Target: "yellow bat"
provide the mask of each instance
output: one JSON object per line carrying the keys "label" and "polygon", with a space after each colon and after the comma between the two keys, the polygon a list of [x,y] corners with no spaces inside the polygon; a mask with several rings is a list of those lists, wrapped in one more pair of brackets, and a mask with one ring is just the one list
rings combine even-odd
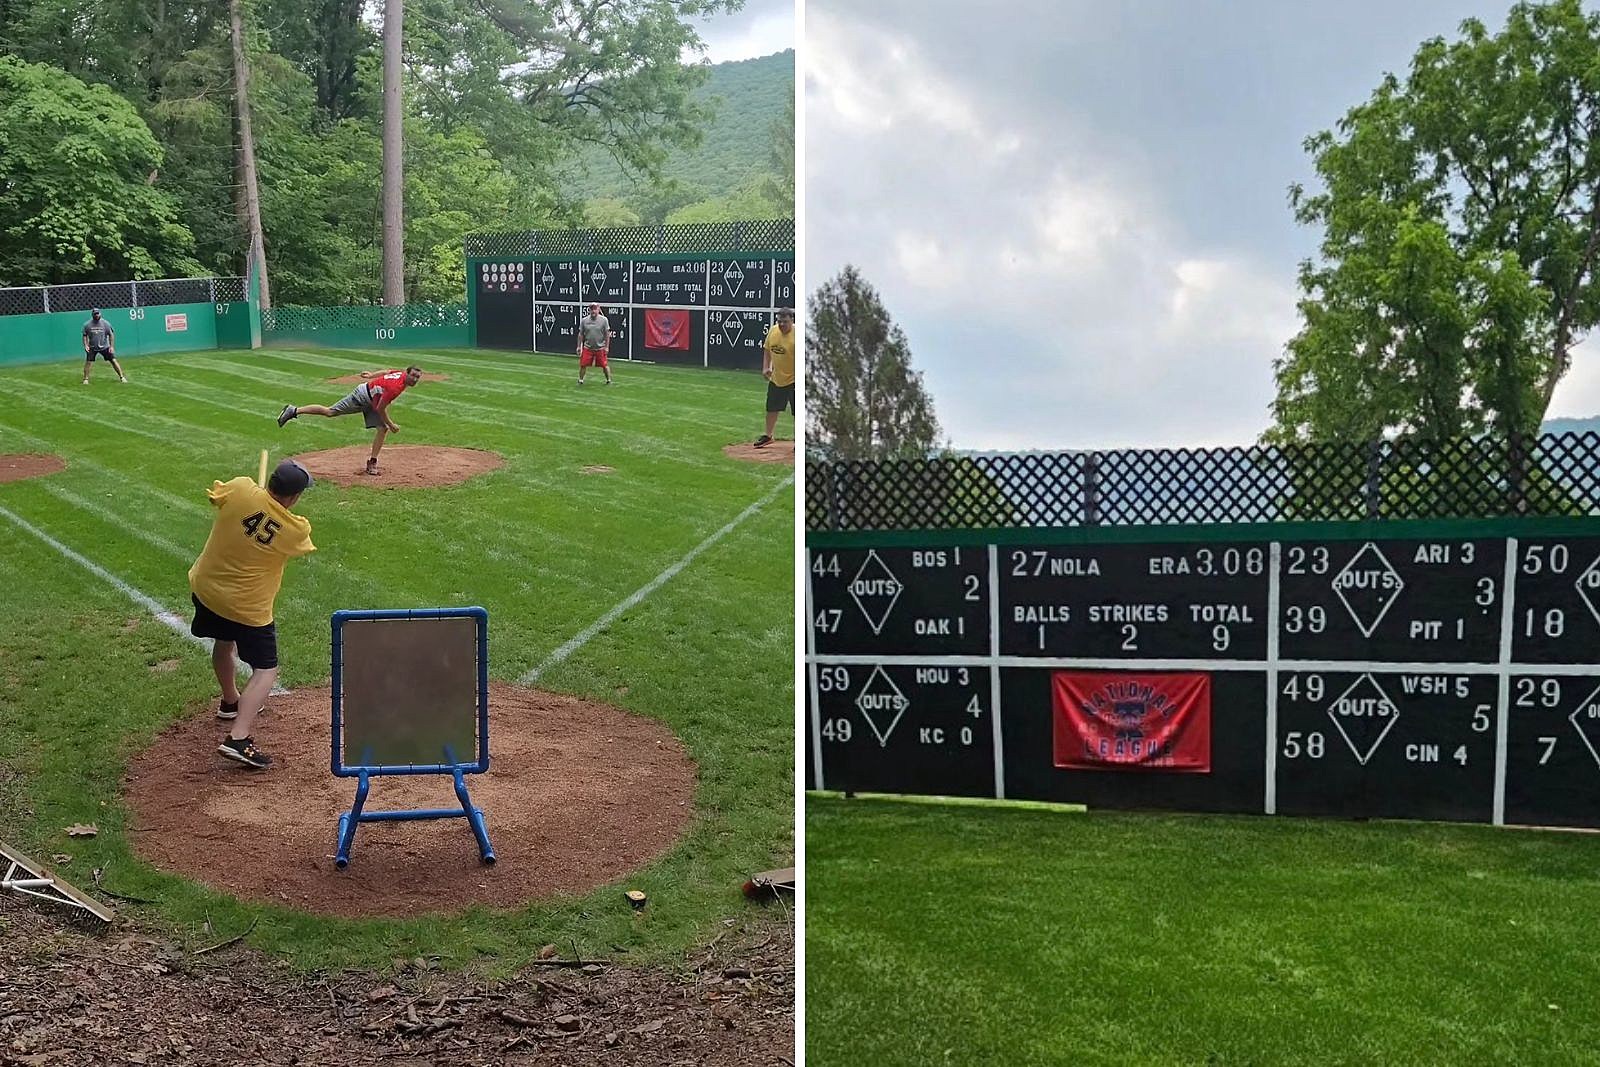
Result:
{"label": "yellow bat", "polygon": [[267,478],[267,471],[269,450],[264,448],[261,452],[258,479],[258,486],[264,488]]}

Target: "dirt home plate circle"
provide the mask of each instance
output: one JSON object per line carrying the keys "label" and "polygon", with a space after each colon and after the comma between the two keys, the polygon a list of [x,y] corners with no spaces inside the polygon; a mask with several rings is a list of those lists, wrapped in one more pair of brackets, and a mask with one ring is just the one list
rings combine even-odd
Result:
{"label": "dirt home plate circle", "polygon": [[[583,893],[637,871],[673,848],[693,820],[696,766],[676,736],[662,723],[606,704],[500,683],[490,683],[491,764],[488,772],[472,777],[472,799],[489,821],[498,862],[482,866],[471,833],[426,822],[371,823],[362,827],[353,861],[344,870],[335,869],[336,819],[351,802],[351,779],[329,775],[329,688],[303,688],[271,699],[262,721],[271,734],[275,764],[264,772],[248,772],[221,760],[195,760],[193,754],[215,745],[210,705],[194,709],[131,761],[124,783],[135,851],[150,863],[235,896],[322,914],[357,917],[453,913],[475,905],[507,909],[560,894]],[[454,800],[448,776],[391,777],[374,786],[373,807],[446,807]]]}

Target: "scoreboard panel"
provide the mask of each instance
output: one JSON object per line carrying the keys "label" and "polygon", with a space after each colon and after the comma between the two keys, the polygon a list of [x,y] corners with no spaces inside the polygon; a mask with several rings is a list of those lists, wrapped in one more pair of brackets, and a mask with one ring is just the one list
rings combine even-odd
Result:
{"label": "scoreboard panel", "polygon": [[[576,351],[576,323],[592,302],[600,303],[613,331],[610,357],[759,371],[762,361],[762,343],[778,309],[795,305],[794,261],[788,254],[732,257],[704,254],[677,256],[574,257],[512,261],[469,261],[477,345],[565,354]],[[647,349],[646,318],[654,311],[682,311],[688,314],[687,348]]]}
{"label": "scoreboard panel", "polygon": [[[1371,526],[1303,525],[1280,537],[1270,525],[1235,528],[1252,535],[1230,538],[1222,527],[1188,542],[1121,529],[1099,542],[1074,529],[1057,544],[1040,535],[975,545],[969,535],[822,535],[808,549],[808,667],[835,686],[812,693],[807,776],[823,788],[1004,797],[1119,807],[1600,827],[1600,537],[1592,520],[1564,520],[1576,533],[1550,536],[1517,520],[1386,525],[1383,537],[1363,536]],[[1207,752],[1202,767],[1118,758],[1089,766],[1056,757],[1065,723],[1087,713],[1088,702],[1060,696],[1087,672],[1143,681],[1206,676]],[[1133,702],[1104,714],[1119,739],[1149,737],[1149,710]],[[962,700],[978,714],[963,722]],[[889,731],[880,720],[902,711]]]}

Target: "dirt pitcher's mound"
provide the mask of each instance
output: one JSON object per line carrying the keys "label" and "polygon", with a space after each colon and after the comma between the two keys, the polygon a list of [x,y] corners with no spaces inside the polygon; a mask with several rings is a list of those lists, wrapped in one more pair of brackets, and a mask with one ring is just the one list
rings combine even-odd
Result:
{"label": "dirt pitcher's mound", "polygon": [[0,454],[0,483],[6,483],[44,476],[60,472],[67,467],[63,459],[52,454]]}
{"label": "dirt pitcher's mound", "polygon": [[360,445],[303,454],[293,457],[318,479],[325,479],[341,486],[369,486],[375,488],[423,488],[455,485],[503,466],[504,458],[492,451],[442,446],[386,444],[379,457],[378,475],[366,475],[365,465],[370,453],[370,445]]}
{"label": "dirt pitcher's mound", "polygon": [[795,442],[791,440],[774,440],[764,447],[757,447],[752,444],[736,444],[728,445],[723,448],[724,454],[731,458],[745,461],[786,464],[792,466],[795,461]]}
{"label": "dirt pitcher's mound", "polygon": [[[672,732],[660,723],[602,704],[494,682],[490,695],[491,769],[466,778],[473,801],[483,812],[498,862],[483,865],[465,819],[365,823],[358,830],[346,870],[334,866],[338,815],[352,805],[357,780],[330,774],[330,690],[323,686],[274,697],[254,730],[259,744],[275,759],[272,768],[254,772],[214,752],[225,731],[209,707],[173,726],[131,762],[125,785],[135,851],[150,862],[238,897],[340,916],[402,916],[460,911],[473,904],[507,909],[560,893],[581,893],[637,870],[671,848],[693,818],[694,764]],[[375,776],[365,810],[459,807],[449,776]]]}
{"label": "dirt pitcher's mound", "polygon": [[[358,373],[325,379],[330,383],[355,385],[365,380]],[[423,372],[420,378],[421,382],[436,382],[450,380],[448,375],[439,373]]]}

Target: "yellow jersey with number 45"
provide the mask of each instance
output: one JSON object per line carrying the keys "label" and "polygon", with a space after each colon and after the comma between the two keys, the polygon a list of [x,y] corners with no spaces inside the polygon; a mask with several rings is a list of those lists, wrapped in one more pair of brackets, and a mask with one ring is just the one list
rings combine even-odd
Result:
{"label": "yellow jersey with number 45", "polygon": [[188,573],[191,590],[202,603],[218,615],[248,626],[264,626],[273,622],[275,601],[287,560],[316,551],[311,541],[311,524],[306,518],[292,513],[246,475],[226,482],[215,481],[207,494],[212,505],[218,509],[206,545]]}
{"label": "yellow jersey with number 45", "polygon": [[778,325],[772,325],[764,341],[764,347],[770,357],[772,374],[771,383],[780,387],[794,384],[799,345],[798,325],[786,335]]}

